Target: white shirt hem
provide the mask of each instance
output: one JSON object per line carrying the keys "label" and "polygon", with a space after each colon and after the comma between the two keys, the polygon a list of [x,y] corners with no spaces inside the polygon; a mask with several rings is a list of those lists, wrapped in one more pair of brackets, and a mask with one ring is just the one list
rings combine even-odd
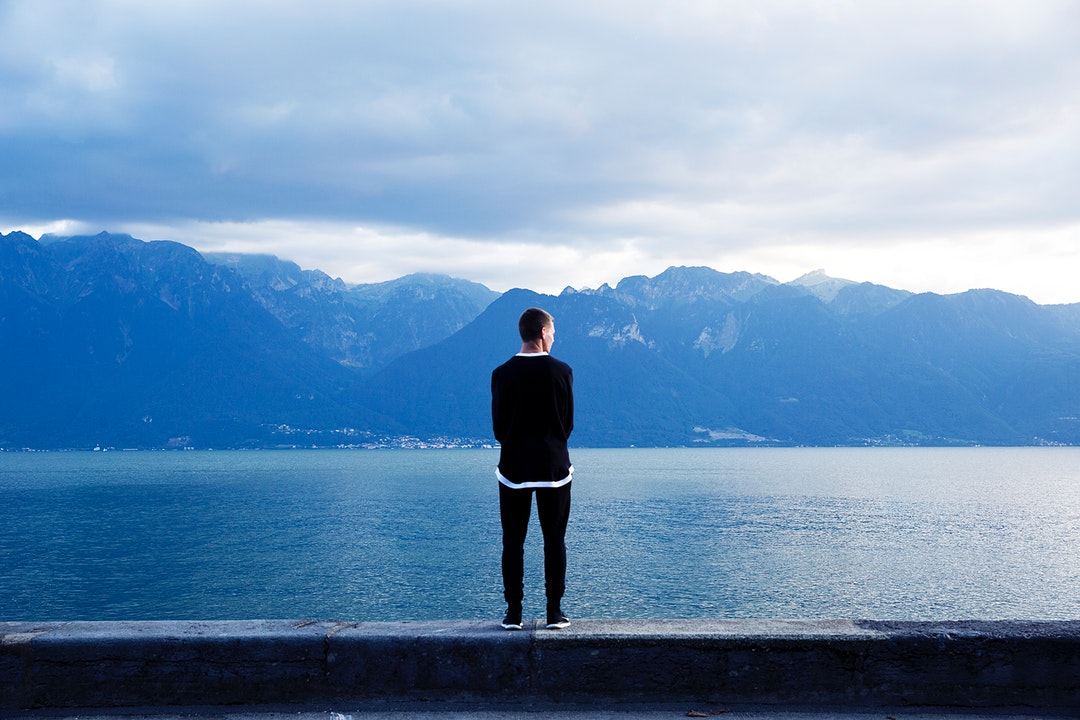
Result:
{"label": "white shirt hem", "polygon": [[565,486],[571,482],[573,473],[573,467],[571,466],[569,473],[565,478],[554,481],[529,481],[521,483],[515,483],[504,477],[497,467],[495,471],[500,483],[512,489],[527,489],[550,488],[557,488]]}

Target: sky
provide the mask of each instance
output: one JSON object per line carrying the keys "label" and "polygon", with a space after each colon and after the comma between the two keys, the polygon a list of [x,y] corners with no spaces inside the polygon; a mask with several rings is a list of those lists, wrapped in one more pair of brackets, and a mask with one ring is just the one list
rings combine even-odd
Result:
{"label": "sky", "polygon": [[67,235],[106,231],[184,243],[202,251],[269,253],[353,283],[378,282],[414,272],[447,273],[502,291],[518,286],[556,294],[565,287],[590,288],[684,264],[765,274],[785,283],[818,268],[835,277],[920,292],[952,293],[989,286],[1045,303],[1080,303],[1080,3],[1075,0],[667,0],[385,0],[0,0],[0,230]]}

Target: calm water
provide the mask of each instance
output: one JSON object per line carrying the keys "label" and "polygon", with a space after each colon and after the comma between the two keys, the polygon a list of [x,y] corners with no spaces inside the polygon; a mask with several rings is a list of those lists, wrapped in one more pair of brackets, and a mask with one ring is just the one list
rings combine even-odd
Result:
{"label": "calm water", "polygon": [[[572,617],[646,618],[741,617],[922,619],[1080,619],[1080,448],[838,449],[576,450],[566,609]],[[499,535],[493,450],[291,451],[0,454],[0,620],[322,618],[365,620],[495,618],[503,611],[499,581]],[[540,616],[543,606],[539,529],[534,518],[528,545],[526,609]]]}

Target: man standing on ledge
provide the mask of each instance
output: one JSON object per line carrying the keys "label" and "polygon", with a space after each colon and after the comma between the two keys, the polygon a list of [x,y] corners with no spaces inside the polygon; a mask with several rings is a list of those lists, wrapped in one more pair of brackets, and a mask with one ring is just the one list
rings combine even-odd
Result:
{"label": "man standing on ledge", "polygon": [[502,571],[507,612],[501,626],[508,630],[522,630],[524,547],[534,492],[544,543],[544,563],[547,629],[556,629],[568,627],[571,621],[562,613],[561,602],[565,589],[566,560],[565,535],[571,503],[572,468],[566,443],[572,431],[574,413],[572,368],[549,354],[554,341],[554,319],[542,309],[530,308],[520,316],[518,325],[522,343],[520,352],[493,371],[491,381],[493,431],[501,449],[497,471],[502,529]]}

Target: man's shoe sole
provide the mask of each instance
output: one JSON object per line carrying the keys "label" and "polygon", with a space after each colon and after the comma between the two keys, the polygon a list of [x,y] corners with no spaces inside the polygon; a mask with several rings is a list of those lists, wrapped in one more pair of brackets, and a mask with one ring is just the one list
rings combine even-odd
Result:
{"label": "man's shoe sole", "polygon": [[503,629],[513,631],[518,631],[523,629],[523,626],[521,624],[505,623],[500,624]]}
{"label": "man's shoe sole", "polygon": [[570,626],[571,624],[570,620],[565,619],[560,621],[554,622],[550,622],[546,624],[546,629],[562,629]]}

